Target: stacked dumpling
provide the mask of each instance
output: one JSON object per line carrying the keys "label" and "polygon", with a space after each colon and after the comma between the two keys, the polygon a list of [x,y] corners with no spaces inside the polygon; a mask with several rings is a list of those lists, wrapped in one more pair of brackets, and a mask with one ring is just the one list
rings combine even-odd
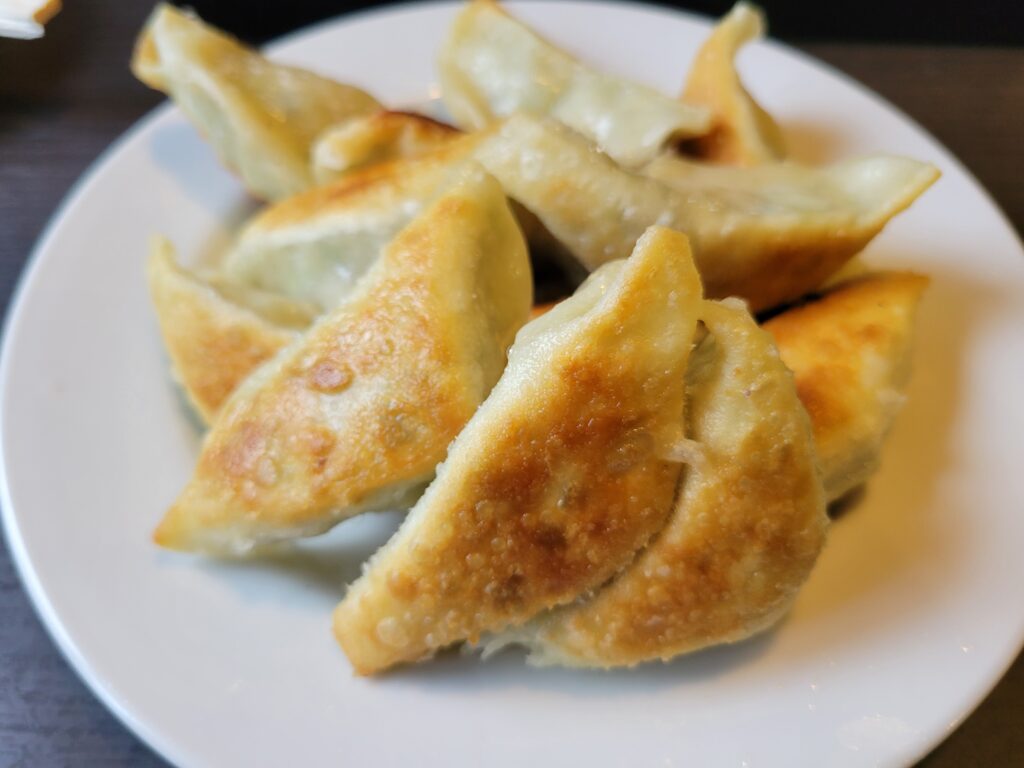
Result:
{"label": "stacked dumpling", "polygon": [[[335,635],[357,672],[371,674],[457,644],[527,646],[531,662],[600,667],[629,666],[747,637],[772,625],[788,610],[825,544],[828,504],[868,478],[897,411],[908,374],[914,311],[926,281],[918,276],[884,272],[821,287],[938,177],[932,166],[883,154],[818,168],[787,162],[782,131],[742,86],[733,63],[738,48],[764,30],[757,9],[741,3],[721,22],[698,53],[681,100],[590,68],[515,20],[491,0],[473,0],[458,14],[438,62],[446,105],[458,128],[412,113],[388,110],[363,90],[277,64],[171,6],[159,6],[141,36],[132,67],[141,80],[170,94],[254,195],[274,202],[246,224],[217,266],[200,273],[178,265],[170,242],[156,238],[148,266],[151,292],[176,376],[208,428],[193,477],[155,531],[161,546],[221,556],[258,552],[281,541],[320,534],[354,514],[411,507],[404,524],[367,565],[334,613]],[[544,253],[586,280],[548,311],[533,310],[533,270]],[[776,312],[762,327],[751,312]]]}

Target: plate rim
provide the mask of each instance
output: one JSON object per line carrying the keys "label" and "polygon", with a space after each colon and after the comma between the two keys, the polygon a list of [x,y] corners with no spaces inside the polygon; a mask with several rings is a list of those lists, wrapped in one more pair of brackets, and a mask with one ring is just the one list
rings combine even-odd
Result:
{"label": "plate rim", "polygon": [[[15,571],[34,612],[61,656],[81,682],[126,729],[164,760],[176,765],[201,764],[180,742],[171,742],[154,726],[135,716],[77,647],[69,631],[52,602],[27,551],[11,496],[6,435],[7,409],[3,407],[11,374],[12,342],[23,322],[29,295],[40,274],[44,258],[70,210],[86,196],[110,161],[140,134],[178,110],[168,98],[135,120],[94,158],[68,188],[38,234],[14,284],[0,328],[0,522]],[[834,65],[768,35],[757,42],[821,71],[883,106],[922,135],[947,168],[955,169],[994,211],[1011,236],[1020,254],[1024,256],[1024,239],[997,200],[968,167],[928,129],[893,102]],[[462,0],[404,0],[386,5],[345,11],[280,35],[259,46],[259,50],[273,56],[285,47],[326,29],[368,19],[455,8],[465,4]],[[914,761],[924,758],[953,734],[989,696],[1024,650],[1024,623],[1011,643],[1016,650],[996,665],[999,673],[976,686],[970,698],[966,697],[960,714],[932,737],[908,745],[902,758]],[[709,28],[717,19],[701,13],[654,4],[648,0],[501,0],[505,7],[575,6],[592,9],[604,7],[688,20]]]}

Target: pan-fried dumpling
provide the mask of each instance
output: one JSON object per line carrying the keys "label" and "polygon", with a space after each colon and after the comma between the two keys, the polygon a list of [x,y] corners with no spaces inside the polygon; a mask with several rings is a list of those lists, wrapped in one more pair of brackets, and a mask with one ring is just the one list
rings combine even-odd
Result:
{"label": "pan-fried dumpling", "polygon": [[453,444],[437,476],[394,537],[373,558],[334,613],[336,637],[358,673],[371,674],[398,663],[419,660],[448,645],[523,622],[540,611],[568,602],[605,581],[630,561],[666,521],[681,465],[663,457],[676,446],[683,432],[683,381],[700,301],[700,286],[684,235],[656,227],[643,236],[630,260],[609,265],[591,276],[575,295],[521,330],[510,353],[508,367],[493,392]]}
{"label": "pan-fried dumpling", "polygon": [[783,361],[793,370],[798,394],[811,417],[828,500],[837,499],[866,480],[878,467],[881,446],[904,400],[904,390],[910,375],[914,320],[919,299],[928,282],[926,277],[907,273],[870,274],[835,287],[822,296],[766,321],[765,327],[775,338]]}
{"label": "pan-fried dumpling", "polygon": [[772,625],[789,609],[825,542],[828,521],[809,420],[796,395],[792,375],[779,359],[770,336],[758,328],[742,305],[706,303],[701,317],[709,333],[693,356],[687,378],[690,451],[672,518],[654,540],[630,566],[592,596],[542,617],[502,640],[529,645],[532,663],[605,667],[626,666],[657,659],[664,660],[714,644],[741,640]]}
{"label": "pan-fried dumpling", "polygon": [[628,254],[646,227],[661,223],[689,234],[708,297],[740,296],[758,311],[796,299],[816,289],[934,181],[939,172],[932,166],[901,158],[871,157],[817,169],[785,162],[743,170],[697,163],[666,156],[655,160],[639,174],[618,167],[581,136],[554,122],[520,114],[481,132],[463,137],[421,158],[373,168],[366,172],[386,181],[371,183],[359,172],[331,186],[281,204],[257,219],[228,260],[228,270],[245,282],[268,289],[283,285],[294,298],[324,302],[347,284],[353,246],[384,221],[399,226],[405,209],[415,210],[452,157],[471,156],[500,181],[506,193],[536,217],[551,236],[588,271]]}
{"label": "pan-fried dumpling", "polygon": [[332,309],[379,257],[382,248],[436,196],[438,187],[450,174],[452,165],[470,154],[456,141],[422,159],[382,163],[348,175],[330,186],[315,188],[265,209],[246,225],[224,260],[223,271],[226,281],[272,291],[297,300],[310,302],[325,310]]}
{"label": "pan-fried dumpling", "polygon": [[745,169],[711,166],[663,155],[646,167],[642,176],[619,168],[582,137],[550,121],[517,114],[480,141],[472,156],[500,181],[507,193],[536,215],[549,232],[589,271],[624,255],[647,226],[658,223],[688,234],[708,297],[741,296],[757,311],[790,301],[813,290],[872,239],[888,220],[911,204],[939,175],[935,167],[900,157],[868,157],[818,169],[784,163]]}
{"label": "pan-fried dumpling", "polygon": [[701,135],[709,129],[710,116],[706,109],[687,105],[648,88],[617,77],[594,72],[510,16],[493,0],[474,0],[459,13],[442,48],[438,66],[444,103],[460,128],[479,129],[501,118],[519,112],[553,117],[587,136],[618,162],[632,166],[649,160],[671,139]]}
{"label": "pan-fried dumpling", "polygon": [[349,173],[379,163],[419,156],[450,142],[462,134],[458,129],[420,114],[394,111],[383,111],[364,116],[356,117],[326,130],[317,140],[313,148],[313,172],[318,183],[329,183]]}
{"label": "pan-fried dumpling", "polygon": [[532,290],[525,244],[498,184],[474,165],[461,173],[451,188],[398,235],[349,298],[247,379],[225,405],[205,439],[194,475],[155,533],[158,544],[177,549],[237,552],[265,542],[318,534],[358,512],[407,504],[430,478],[452,439],[460,432],[501,374],[508,345],[529,314]]}
{"label": "pan-fried dumpling", "polygon": [[712,116],[712,128],[706,135],[695,138],[686,144],[687,151],[706,161],[730,165],[749,166],[780,160],[786,155],[782,132],[772,118],[746,91],[736,70],[735,59],[740,48],[747,42],[763,37],[765,24],[762,12],[750,3],[739,2],[717,25],[697,53],[683,92],[683,99],[690,103],[707,106]]}
{"label": "pan-fried dumpling", "polygon": [[193,406],[204,421],[209,423],[223,402],[252,371],[293,339],[297,330],[309,324],[313,316],[308,307],[273,295],[208,282],[179,266],[175,260],[173,246],[165,238],[154,238],[147,270],[150,290],[165,345],[172,362],[175,375]]}
{"label": "pan-fried dumpling", "polygon": [[448,155],[413,172],[404,164],[387,164],[361,171],[329,190],[316,190],[279,203],[258,215],[244,231],[219,269],[199,277],[176,266],[172,257],[154,256],[151,260],[151,292],[177,378],[207,424],[234,389],[256,368],[323,312],[336,306],[377,259],[385,246],[437,193],[437,188],[451,172]]}
{"label": "pan-fried dumpling", "polygon": [[[382,152],[396,155],[390,160],[380,158],[375,164],[364,166],[366,172],[348,167],[361,151],[357,140],[351,152],[342,130],[340,142],[334,142],[334,132],[328,131],[314,151],[314,172],[320,184],[333,186],[333,190],[310,195],[301,203],[286,201],[281,204],[289,213],[282,217],[271,215],[246,238],[244,249],[235,249],[233,270],[243,281],[252,273],[259,284],[269,284],[286,276],[274,273],[262,274],[268,257],[287,271],[290,258],[288,252],[324,238],[347,237],[348,232],[358,240],[364,226],[373,227],[388,220],[389,210],[400,217],[417,208],[449,166],[471,157],[487,133],[464,134],[441,124],[428,127],[429,118],[414,118],[396,113],[381,113],[395,117],[396,122],[375,123],[376,116],[352,122],[365,125],[368,144],[380,138]],[[556,252],[561,253],[561,247],[540,224],[534,215],[513,200],[513,210],[535,256]],[[344,275],[349,269],[351,245],[330,249],[333,258],[341,258]],[[338,276],[330,274],[330,263],[325,263],[327,285],[333,284]],[[290,234],[282,239],[276,231],[285,220]],[[317,234],[307,237],[307,223],[316,222]],[[314,278],[309,284],[314,288],[322,284]],[[393,128],[398,132],[389,138],[387,132]]]}
{"label": "pan-fried dumpling", "polygon": [[309,157],[314,139],[328,127],[352,117],[378,111],[377,100],[360,90],[297,68],[275,64],[230,37],[164,2],[154,10],[138,41],[132,62],[132,71],[143,83],[168,94],[202,134],[208,139],[224,164],[239,175],[247,189],[260,198],[275,200],[303,191],[313,183]]}

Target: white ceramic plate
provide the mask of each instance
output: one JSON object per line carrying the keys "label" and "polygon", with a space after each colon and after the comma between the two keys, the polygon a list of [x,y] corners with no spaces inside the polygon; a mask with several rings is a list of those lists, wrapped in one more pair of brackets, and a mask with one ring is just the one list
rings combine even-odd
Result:
{"label": "white ceramic plate", "polygon": [[[159,551],[149,543],[150,530],[190,473],[200,435],[171,382],[145,288],[142,267],[149,233],[165,232],[193,259],[221,242],[248,208],[241,190],[176,111],[160,108],[114,146],[71,193],[38,246],[9,318],[2,360],[3,509],[8,539],[37,608],[65,654],[102,699],[138,734],[175,763],[191,766],[452,765],[520,766],[526,764],[795,766],[897,764],[913,761],[950,732],[992,686],[1016,654],[1023,635],[1024,535],[1024,398],[1024,260],[1020,243],[989,198],[952,156],[892,107],[840,75],[788,49],[769,44],[752,46],[741,59],[750,87],[787,128],[798,157],[818,161],[882,149],[939,164],[945,177],[869,248],[869,263],[922,270],[935,278],[921,315],[917,371],[908,402],[863,502],[836,522],[826,551],[790,618],[777,630],[750,642],[628,672],[598,674],[526,668],[514,651],[484,663],[454,654],[377,680],[356,679],[329,632],[330,611],[364,559],[395,527],[395,516],[356,518],[297,555],[262,564],[216,564]],[[435,95],[432,60],[455,6],[425,5],[356,16],[294,36],[271,49],[279,58],[354,82],[400,106]],[[668,11],[622,4],[535,1],[515,7],[522,17],[588,60],[671,92],[677,91],[707,22]]]}

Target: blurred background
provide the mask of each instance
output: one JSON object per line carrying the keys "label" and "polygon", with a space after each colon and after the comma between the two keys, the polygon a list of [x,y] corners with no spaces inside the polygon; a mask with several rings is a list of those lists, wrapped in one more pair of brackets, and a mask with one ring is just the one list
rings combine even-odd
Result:
{"label": "blurred background", "polygon": [[[766,0],[757,3],[768,13],[772,35],[786,40],[823,39],[960,44],[1024,45],[1024,3],[1017,0],[977,0],[973,2],[945,0],[840,0],[833,2],[817,2],[813,0]],[[237,33],[258,41],[323,18],[334,16],[343,9],[357,9],[389,4],[384,2],[339,2],[335,0],[288,0],[253,2],[246,0],[194,0],[177,5],[190,5],[210,22],[231,28]],[[663,1],[652,3],[715,16],[722,15],[733,5],[732,0],[685,0],[674,2]]]}

